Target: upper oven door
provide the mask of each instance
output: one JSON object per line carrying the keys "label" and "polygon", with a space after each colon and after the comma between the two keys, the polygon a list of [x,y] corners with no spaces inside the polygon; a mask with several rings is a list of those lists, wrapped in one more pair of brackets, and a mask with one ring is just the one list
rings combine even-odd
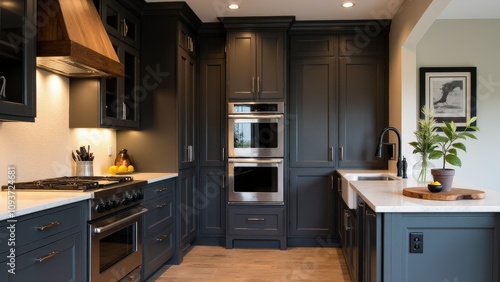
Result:
{"label": "upper oven door", "polygon": [[283,114],[261,115],[228,115],[228,145],[229,149],[228,153],[230,158],[239,157],[254,157],[252,158],[268,157],[283,158],[284,137],[283,130]]}

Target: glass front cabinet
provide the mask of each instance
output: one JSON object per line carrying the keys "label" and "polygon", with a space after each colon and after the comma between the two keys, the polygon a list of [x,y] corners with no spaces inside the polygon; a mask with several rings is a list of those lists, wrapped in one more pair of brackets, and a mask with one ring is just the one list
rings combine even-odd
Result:
{"label": "glass front cabinet", "polygon": [[36,55],[35,51],[36,43],[36,20],[35,18],[36,0],[25,0],[23,1],[0,1],[0,121],[22,121],[33,122],[36,115],[36,69],[35,62]]}

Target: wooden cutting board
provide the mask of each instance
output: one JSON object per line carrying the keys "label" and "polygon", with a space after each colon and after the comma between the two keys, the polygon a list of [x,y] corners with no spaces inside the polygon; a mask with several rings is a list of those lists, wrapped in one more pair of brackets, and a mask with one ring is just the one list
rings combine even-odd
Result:
{"label": "wooden cutting board", "polygon": [[403,195],[406,196],[416,198],[432,200],[450,201],[454,200],[473,199],[483,199],[485,196],[485,192],[480,190],[467,189],[459,188],[452,188],[450,192],[443,192],[433,193],[428,190],[427,187],[412,187],[408,188],[403,188]]}

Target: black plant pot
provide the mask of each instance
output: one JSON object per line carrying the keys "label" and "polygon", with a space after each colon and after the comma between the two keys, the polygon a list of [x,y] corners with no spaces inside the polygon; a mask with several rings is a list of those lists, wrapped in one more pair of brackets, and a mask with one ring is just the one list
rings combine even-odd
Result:
{"label": "black plant pot", "polygon": [[442,192],[447,192],[451,191],[453,180],[453,178],[455,174],[455,170],[453,169],[431,169],[431,173],[433,177],[433,180],[436,181],[440,182],[442,186]]}

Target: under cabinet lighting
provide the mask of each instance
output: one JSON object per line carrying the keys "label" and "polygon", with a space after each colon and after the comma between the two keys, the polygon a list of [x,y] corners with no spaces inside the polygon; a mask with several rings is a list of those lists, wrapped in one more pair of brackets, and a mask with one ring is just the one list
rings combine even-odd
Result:
{"label": "under cabinet lighting", "polygon": [[236,4],[231,4],[227,7],[230,9],[234,10],[239,8],[240,7]]}
{"label": "under cabinet lighting", "polygon": [[342,7],[347,8],[353,7],[354,5],[354,3],[350,2],[346,2],[342,4]]}

